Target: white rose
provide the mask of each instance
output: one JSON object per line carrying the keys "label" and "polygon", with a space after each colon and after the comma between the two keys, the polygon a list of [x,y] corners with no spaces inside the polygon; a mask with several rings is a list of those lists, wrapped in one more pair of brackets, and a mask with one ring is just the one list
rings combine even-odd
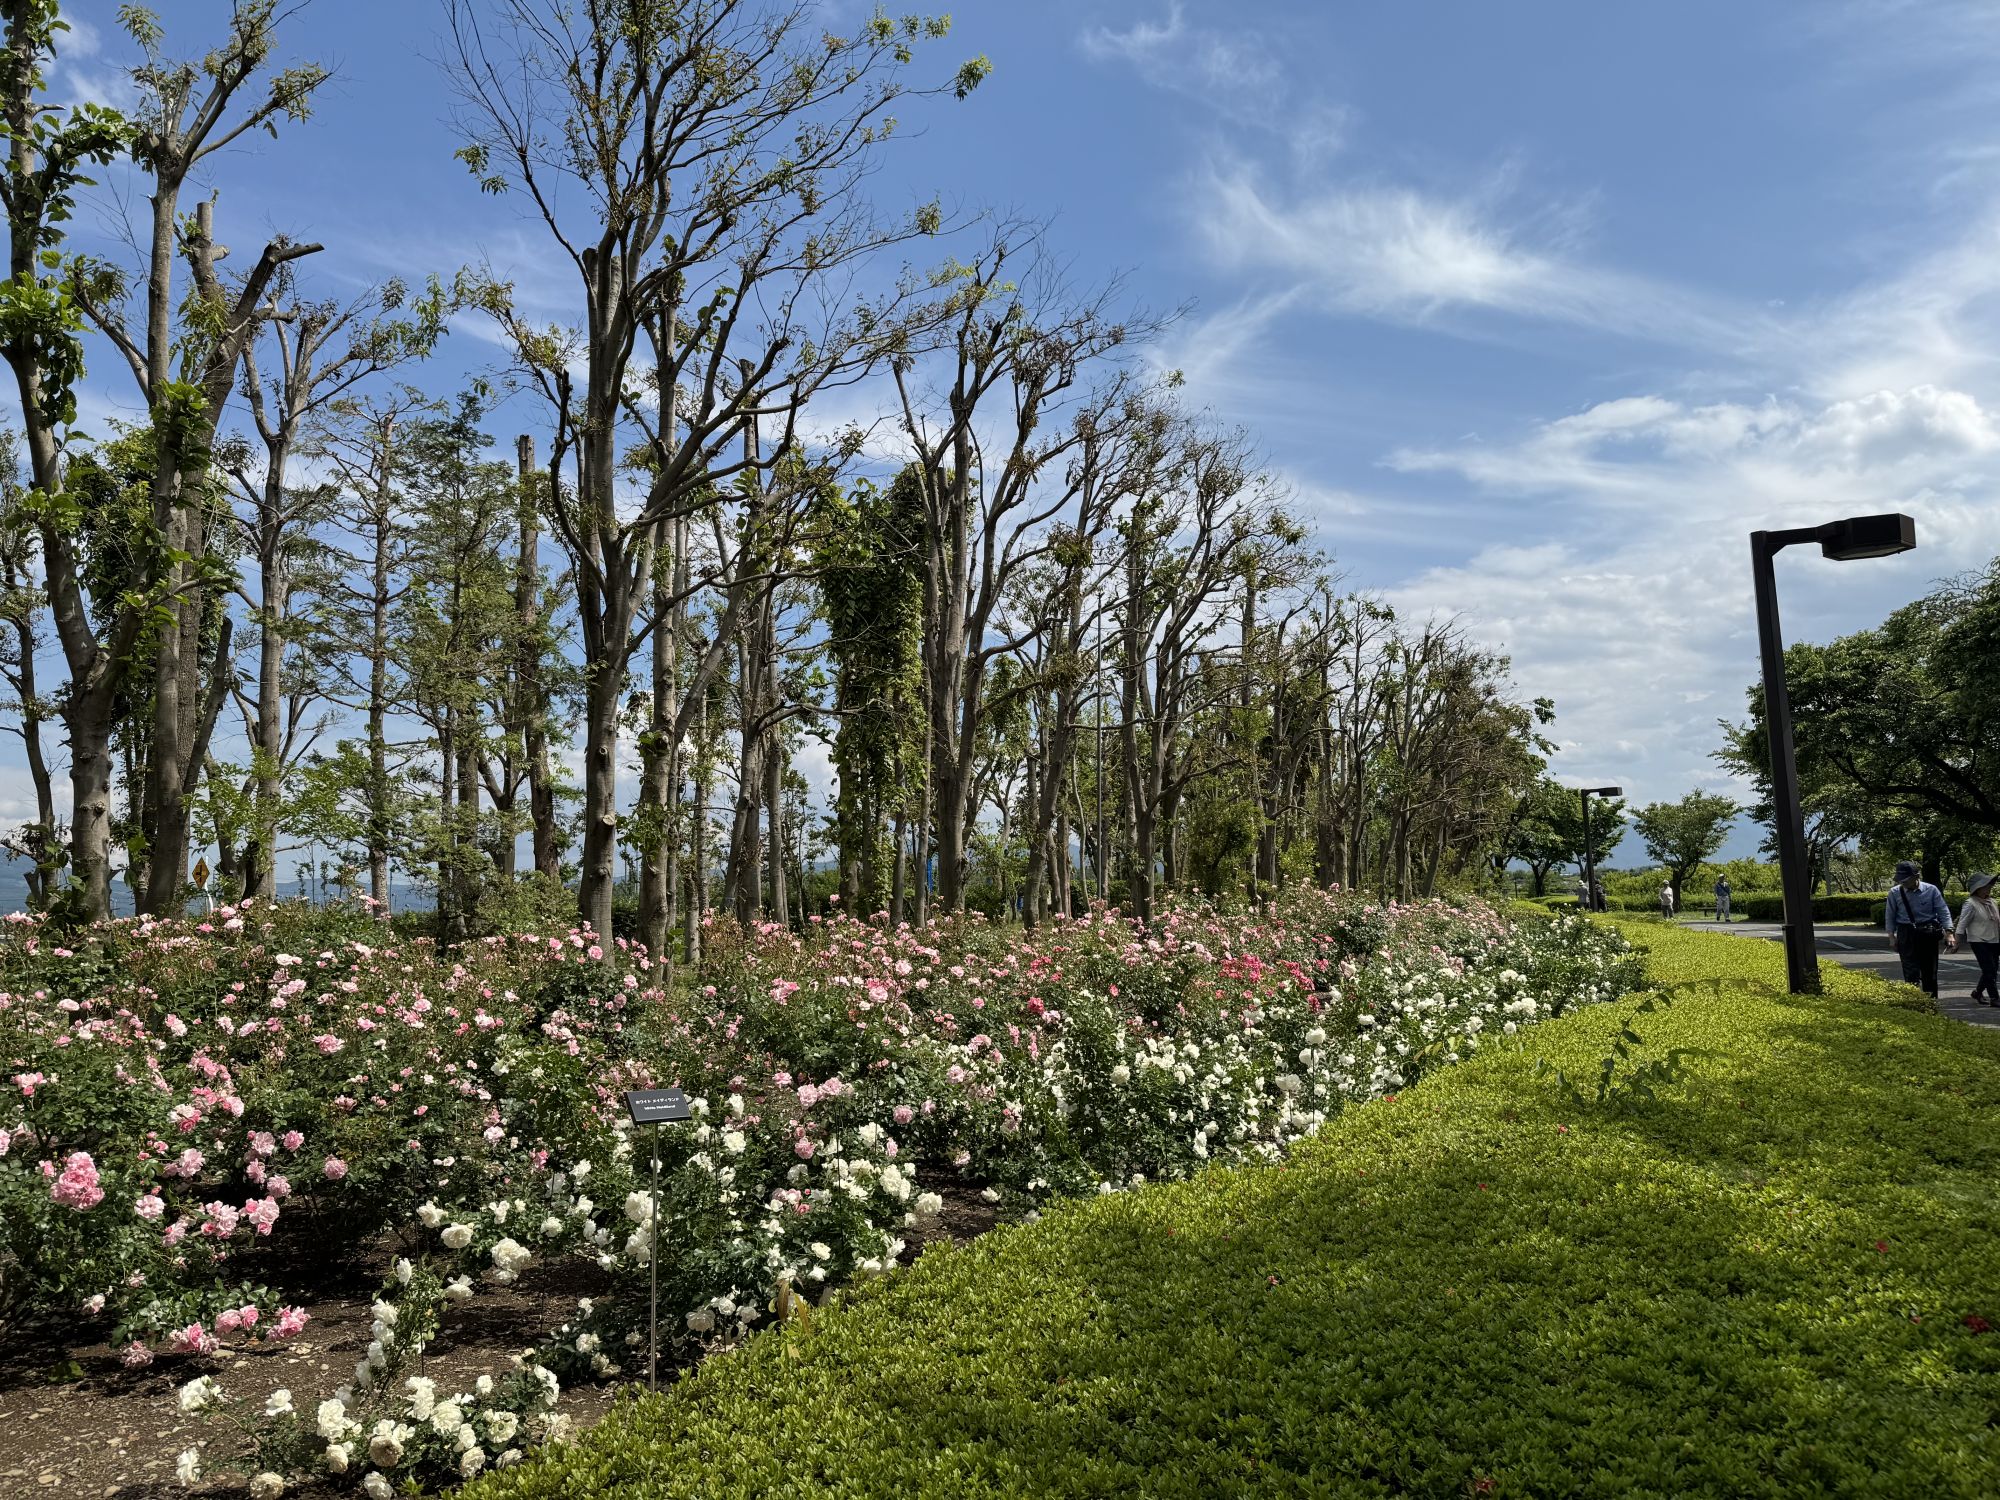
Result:
{"label": "white rose", "polygon": [[382,1474],[370,1472],[363,1481],[362,1488],[370,1500],[393,1500],[393,1489],[390,1483]]}
{"label": "white rose", "polygon": [[496,1410],[485,1413],[482,1419],[487,1436],[495,1444],[504,1445],[514,1437],[519,1427],[519,1416],[512,1411]]}
{"label": "white rose", "polygon": [[402,1443],[395,1433],[379,1431],[370,1438],[369,1451],[371,1462],[383,1469],[392,1469],[399,1463],[403,1455]]}
{"label": "white rose", "polygon": [[346,1407],[340,1400],[330,1398],[319,1403],[316,1409],[316,1429],[321,1437],[332,1443],[345,1438],[351,1425],[347,1416]]}
{"label": "white rose", "polygon": [[200,1451],[198,1446],[183,1451],[179,1454],[176,1463],[176,1478],[182,1485],[191,1486],[199,1481],[201,1476]]}
{"label": "white rose", "polygon": [[278,1388],[267,1398],[264,1408],[265,1414],[272,1417],[291,1413],[294,1409],[291,1393],[286,1388]]}
{"label": "white rose", "polygon": [[444,1222],[444,1212],[433,1202],[428,1201],[418,1207],[416,1211],[420,1224],[427,1229],[436,1229]]}
{"label": "white rose", "polygon": [[651,1198],[645,1194],[635,1192],[627,1195],[623,1211],[630,1222],[642,1225],[648,1222],[651,1216]]}
{"label": "white rose", "polygon": [[448,1400],[437,1404],[430,1417],[431,1426],[439,1436],[449,1437],[457,1433],[463,1424],[463,1416],[459,1407],[453,1402]]}
{"label": "white rose", "polygon": [[823,1261],[830,1260],[832,1253],[831,1248],[823,1242],[814,1242],[809,1245],[809,1252],[816,1260]]}
{"label": "white rose", "polygon": [[464,1478],[470,1479],[482,1471],[486,1463],[486,1456],[483,1450],[476,1446],[464,1450],[459,1463],[459,1471]]}
{"label": "white rose", "polygon": [[447,1301],[461,1304],[472,1299],[474,1292],[473,1284],[468,1277],[460,1276],[445,1285],[442,1290],[442,1294]]}
{"label": "white rose", "polygon": [[742,1154],[747,1148],[747,1139],[744,1132],[735,1130],[727,1130],[722,1133],[722,1142],[726,1151],[732,1154]]}
{"label": "white rose", "polygon": [[471,1227],[462,1223],[455,1223],[444,1229],[441,1235],[442,1242],[446,1248],[453,1250],[461,1250],[471,1243],[473,1232]]}
{"label": "white rose", "polygon": [[1131,1080],[1131,1071],[1128,1065],[1120,1064],[1113,1067],[1110,1072],[1110,1080],[1115,1085],[1123,1086]]}
{"label": "white rose", "polygon": [[335,1443],[329,1445],[325,1453],[325,1462],[328,1472],[335,1475],[342,1475],[347,1472],[351,1462],[351,1446],[345,1443]]}
{"label": "white rose", "polygon": [[715,1315],[711,1309],[705,1306],[686,1315],[686,1324],[690,1331],[700,1334],[707,1334],[715,1328]]}
{"label": "white rose", "polygon": [[251,1500],[279,1500],[285,1490],[285,1480],[281,1475],[270,1471],[264,1471],[255,1475],[249,1482],[248,1491]]}

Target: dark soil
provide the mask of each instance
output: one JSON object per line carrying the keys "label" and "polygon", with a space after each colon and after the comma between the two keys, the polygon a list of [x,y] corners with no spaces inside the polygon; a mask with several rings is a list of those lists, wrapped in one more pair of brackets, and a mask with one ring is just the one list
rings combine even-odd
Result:
{"label": "dark soil", "polygon": [[[347,1380],[371,1338],[371,1303],[399,1246],[388,1239],[330,1258],[303,1260],[295,1248],[237,1266],[247,1278],[281,1288],[312,1316],[304,1332],[288,1343],[227,1349],[211,1360],[166,1355],[140,1371],[123,1368],[102,1324],[49,1319],[0,1329],[0,1500],[45,1494],[80,1500],[178,1500],[188,1493],[174,1479],[178,1453],[200,1442],[209,1479],[194,1492],[218,1500],[245,1495],[245,1475],[225,1467],[233,1434],[227,1426],[179,1411],[176,1390],[199,1373],[213,1372],[231,1396],[260,1406],[279,1387],[307,1410]],[[602,1290],[596,1269],[579,1261],[531,1266],[509,1289],[488,1289],[447,1322],[426,1353],[425,1371],[447,1389],[467,1388],[478,1375],[505,1371],[509,1360],[572,1317],[577,1299]],[[925,1186],[945,1199],[942,1215],[905,1233],[907,1262],[933,1242],[967,1240],[994,1226],[996,1214],[975,1185],[927,1172]],[[566,1386],[558,1407],[582,1427],[598,1419],[618,1396],[615,1386]],[[318,1500],[355,1495],[352,1482],[288,1486],[287,1497]]]}

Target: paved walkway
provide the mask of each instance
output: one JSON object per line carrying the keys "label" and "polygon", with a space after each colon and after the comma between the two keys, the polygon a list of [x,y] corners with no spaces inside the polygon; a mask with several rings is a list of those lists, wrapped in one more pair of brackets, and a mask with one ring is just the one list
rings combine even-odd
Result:
{"label": "paved walkway", "polygon": [[[1815,931],[1818,956],[1895,981],[1901,978],[1900,960],[1880,931],[1872,928],[1818,926]],[[1968,998],[1977,973],[1976,961],[1967,949],[1955,954],[1940,952],[1939,968],[1940,1003],[1944,1013],[1972,1024],[2000,1028],[2000,1009],[1972,1002]],[[1763,922],[1734,922],[1724,925],[1710,919],[1683,922],[1689,928],[1781,942],[1783,935],[1780,924]]]}

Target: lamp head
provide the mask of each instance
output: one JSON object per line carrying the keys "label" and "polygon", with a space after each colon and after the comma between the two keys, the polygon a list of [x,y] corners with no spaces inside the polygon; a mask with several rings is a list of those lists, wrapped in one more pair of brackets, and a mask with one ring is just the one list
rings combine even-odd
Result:
{"label": "lamp head", "polygon": [[1916,544],[1914,522],[1910,517],[1899,512],[1848,518],[1822,525],[1815,530],[1825,557],[1837,560],[1855,560],[1892,555],[1913,549]]}
{"label": "lamp head", "polygon": [[1587,795],[1597,795],[1605,797],[1623,796],[1623,787],[1615,786],[1588,788],[1584,789]]}

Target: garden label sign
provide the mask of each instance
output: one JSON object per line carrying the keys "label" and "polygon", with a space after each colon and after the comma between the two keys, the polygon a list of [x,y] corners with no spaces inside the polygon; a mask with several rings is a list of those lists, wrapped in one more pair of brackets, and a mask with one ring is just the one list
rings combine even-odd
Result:
{"label": "garden label sign", "polygon": [[[624,1099],[633,1124],[661,1126],[667,1123],[687,1121],[693,1117],[691,1105],[680,1088],[627,1091]],[[657,1136],[649,1152],[651,1173],[649,1266],[651,1285],[649,1341],[649,1389],[657,1390],[659,1197],[659,1153]]]}
{"label": "garden label sign", "polygon": [[667,1089],[627,1091],[625,1098],[629,1114],[635,1124],[658,1124],[690,1120],[692,1110],[682,1090],[678,1088]]}

